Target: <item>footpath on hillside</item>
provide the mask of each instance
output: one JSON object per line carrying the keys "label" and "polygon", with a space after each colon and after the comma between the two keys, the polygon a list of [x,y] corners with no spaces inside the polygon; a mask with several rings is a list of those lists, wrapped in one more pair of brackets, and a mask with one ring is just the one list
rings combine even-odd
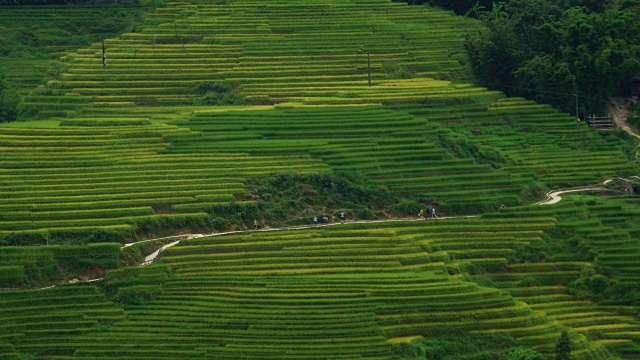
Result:
{"label": "footpath on hillside", "polygon": [[609,111],[616,126],[620,128],[631,136],[640,139],[640,135],[634,132],[628,125],[626,120],[628,116],[627,106],[625,106],[624,101],[620,99],[614,99],[609,107]]}
{"label": "footpath on hillside", "polygon": [[[597,185],[555,190],[551,191],[546,194],[546,199],[536,203],[536,205],[549,205],[557,203],[563,199],[560,195],[567,193],[591,191],[601,191],[608,190],[606,185],[616,180],[623,181],[628,183],[640,180],[640,177],[633,177],[633,179],[611,178],[604,181],[601,185]],[[178,236],[186,239],[191,239],[205,237],[220,236],[232,234],[241,234],[255,232],[286,231],[317,228],[324,227],[341,225],[341,223],[329,223],[331,224],[304,225],[288,227],[274,228],[269,228],[258,230],[241,230],[226,232],[207,234],[191,234]],[[416,218],[410,218],[389,219],[377,220],[362,220],[350,221],[349,224],[376,223],[384,223],[402,221],[421,221],[426,219]],[[145,265],[152,264],[164,249],[174,246],[180,243],[180,239],[164,246],[152,254],[146,257],[144,262],[140,265]],[[481,215],[466,215],[460,216],[438,217],[430,220],[441,220],[479,217]],[[167,240],[167,238],[146,240],[145,241]],[[124,245],[123,248],[136,244],[136,242]]]}
{"label": "footpath on hillside", "polygon": [[[223,236],[233,234],[244,234],[258,232],[289,231],[307,229],[315,229],[343,225],[337,221],[337,223],[305,225],[275,228],[266,228],[258,230],[240,230],[207,234],[188,234],[152,239],[144,240],[123,245],[122,249],[144,242],[175,240],[170,243],[163,246],[151,254],[145,257],[145,260],[138,266],[144,266],[153,264],[164,250],[179,244],[181,240],[186,240],[205,237]],[[551,205],[559,202],[563,199],[560,195],[567,193],[590,191],[601,191],[608,190],[606,185],[616,180],[630,183],[633,181],[640,181],[640,177],[634,176],[632,179],[612,178],[605,180],[601,185],[597,185],[555,190],[551,191],[546,194],[546,199],[536,203],[536,205]],[[424,218],[411,217],[413,218],[384,219],[380,220],[361,220],[349,221],[348,224],[380,223],[416,221],[423,221],[428,220]],[[447,216],[427,219],[429,220],[440,220],[470,218],[476,218],[482,215],[465,215],[461,216]],[[82,282],[91,282],[100,280],[102,279],[93,279]],[[45,287],[50,289],[56,285]]]}

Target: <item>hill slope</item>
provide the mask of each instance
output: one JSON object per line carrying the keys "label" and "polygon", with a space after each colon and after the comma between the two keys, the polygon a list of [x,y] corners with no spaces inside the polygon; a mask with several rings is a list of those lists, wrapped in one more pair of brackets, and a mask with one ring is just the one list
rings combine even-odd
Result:
{"label": "hill slope", "polygon": [[[602,138],[587,128],[575,129],[571,118],[548,107],[517,99],[503,99],[501,94],[467,84],[461,43],[464,30],[479,24],[441,11],[378,0],[337,2],[273,2],[231,1],[223,5],[176,1],[147,15],[136,31],[106,41],[107,67],[102,69],[100,42],[62,58],[67,70],[41,90],[26,98],[22,111],[50,121],[1,129],[0,143],[6,155],[0,161],[0,183],[4,186],[6,201],[1,205],[0,236],[6,244],[114,240],[182,228],[213,230],[250,224],[256,216],[268,222],[308,222],[312,216],[301,217],[302,204],[291,206],[276,218],[264,213],[266,196],[247,185],[254,179],[277,173],[324,174],[331,172],[357,173],[368,186],[385,186],[398,198],[382,209],[341,201],[309,209],[319,215],[346,209],[353,215],[379,211],[404,216],[428,205],[449,213],[476,213],[508,205],[525,204],[540,196],[547,187],[597,183],[605,177],[631,174],[636,168],[627,160],[625,143],[615,137]],[[225,107],[193,106],[204,102],[263,104]],[[372,87],[367,84],[367,55],[358,50],[371,51]],[[235,201],[240,218],[229,220],[228,202]],[[419,203],[403,207],[401,198],[414,199]]]}

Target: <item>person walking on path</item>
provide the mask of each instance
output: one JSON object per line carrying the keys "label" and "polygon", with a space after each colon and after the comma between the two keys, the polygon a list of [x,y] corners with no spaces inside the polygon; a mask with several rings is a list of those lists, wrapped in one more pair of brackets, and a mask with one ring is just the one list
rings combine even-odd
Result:
{"label": "person walking on path", "polygon": [[418,218],[419,217],[420,219],[424,219],[424,209],[421,208],[419,212]]}
{"label": "person walking on path", "polygon": [[340,214],[341,225],[342,224],[344,224],[345,220],[345,213],[343,210]]}
{"label": "person walking on path", "polygon": [[316,227],[318,224],[318,220],[317,216],[314,216],[313,220]]}
{"label": "person walking on path", "polygon": [[254,230],[258,230],[258,224],[256,219],[253,220]]}
{"label": "person walking on path", "polygon": [[434,206],[432,209],[432,218],[438,218],[438,216],[436,214],[436,209]]}

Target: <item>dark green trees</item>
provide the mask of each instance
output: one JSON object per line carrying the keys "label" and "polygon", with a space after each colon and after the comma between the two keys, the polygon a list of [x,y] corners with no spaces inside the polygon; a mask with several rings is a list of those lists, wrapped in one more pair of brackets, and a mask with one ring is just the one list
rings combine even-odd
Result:
{"label": "dark green trees", "polygon": [[571,343],[567,331],[563,330],[560,338],[558,343],[556,347],[556,355],[555,360],[571,360]]}
{"label": "dark green trees", "polygon": [[20,101],[20,97],[19,96],[13,87],[12,88],[6,78],[4,71],[0,70],[0,123],[4,122],[8,122],[15,121],[17,117],[18,113],[18,105]]}
{"label": "dark green trees", "polygon": [[573,112],[576,92],[580,95],[581,111],[594,113],[603,111],[611,98],[624,93],[632,79],[640,74],[640,13],[638,0],[625,1],[623,6],[614,6],[608,1],[595,2],[572,0],[512,0],[505,4],[494,4],[497,8],[485,10],[480,17],[487,26],[482,31],[468,36],[466,46],[474,73],[480,84],[501,90],[510,95],[523,96],[551,104],[564,110]]}

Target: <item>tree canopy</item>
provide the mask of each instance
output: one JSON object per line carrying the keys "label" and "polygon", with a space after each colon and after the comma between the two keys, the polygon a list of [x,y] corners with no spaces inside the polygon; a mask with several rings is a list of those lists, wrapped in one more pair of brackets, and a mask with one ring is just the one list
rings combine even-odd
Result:
{"label": "tree canopy", "polygon": [[640,74],[640,0],[630,0],[617,2],[603,1],[536,0],[512,0],[507,3],[494,3],[491,8],[480,13],[479,17],[486,25],[485,29],[467,36],[466,46],[473,71],[478,82],[483,85],[501,90],[510,95],[523,96],[551,104],[566,111],[572,111],[575,106],[575,93],[580,97],[580,112],[599,112],[604,110],[611,97],[623,94],[627,91],[630,81]]}
{"label": "tree canopy", "polygon": [[20,100],[20,98],[13,87],[9,83],[6,78],[4,71],[0,70],[0,123],[4,122],[8,122],[16,120],[18,113],[18,107]]}

